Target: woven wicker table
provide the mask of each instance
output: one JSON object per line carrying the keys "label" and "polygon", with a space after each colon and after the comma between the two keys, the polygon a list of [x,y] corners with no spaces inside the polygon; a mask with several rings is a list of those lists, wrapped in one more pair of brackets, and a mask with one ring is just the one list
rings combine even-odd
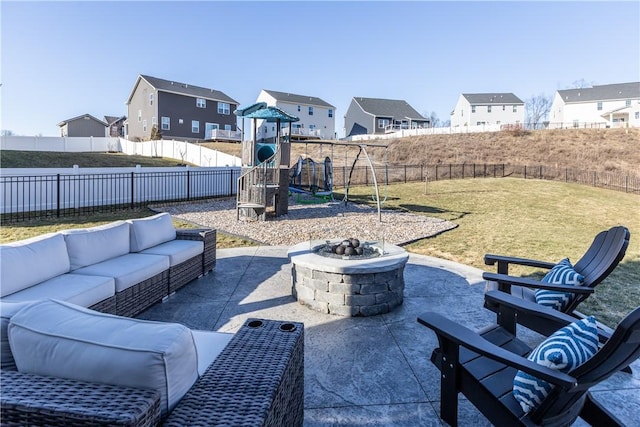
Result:
{"label": "woven wicker table", "polygon": [[[164,424],[174,426],[301,426],[303,421],[304,387],[304,326],[300,323],[267,320],[249,319],[234,336],[227,346],[169,415]],[[83,426],[103,425],[136,426],[154,426],[160,422],[159,393],[153,391],[31,375],[13,371],[2,371],[1,406],[1,425],[18,425]]]}

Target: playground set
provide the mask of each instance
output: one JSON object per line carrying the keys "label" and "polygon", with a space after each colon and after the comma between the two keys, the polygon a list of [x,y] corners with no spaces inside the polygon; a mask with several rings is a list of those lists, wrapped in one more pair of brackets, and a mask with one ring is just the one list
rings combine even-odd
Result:
{"label": "playground set", "polygon": [[[243,138],[242,147],[242,172],[237,184],[237,202],[236,207],[237,219],[244,218],[266,221],[268,208],[273,207],[276,217],[287,214],[290,194],[296,194],[299,202],[333,201],[333,149],[337,146],[359,148],[351,166],[343,200],[346,206],[353,171],[362,153],[366,159],[372,174],[379,219],[381,220],[381,203],[378,183],[373,162],[366,151],[367,147],[387,147],[381,144],[357,144],[333,141],[302,141],[298,142],[290,140],[291,130],[291,123],[298,122],[299,118],[273,106],[268,106],[263,101],[234,111],[236,115],[242,118],[244,130],[244,119],[253,119],[253,133],[250,139]],[[276,125],[276,137],[271,140],[258,140],[256,132],[258,120],[263,120]],[[329,145],[331,149],[331,156],[325,156],[323,160],[316,161],[308,155],[308,145],[319,145],[321,154],[323,145]],[[304,158],[301,154],[296,162],[291,166],[291,143],[306,143]],[[281,135],[282,126],[288,124],[289,130],[288,135]]]}

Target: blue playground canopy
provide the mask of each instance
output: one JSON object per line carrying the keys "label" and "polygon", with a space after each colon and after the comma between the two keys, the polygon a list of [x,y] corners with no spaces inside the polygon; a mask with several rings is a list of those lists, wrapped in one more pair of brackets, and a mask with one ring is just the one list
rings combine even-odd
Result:
{"label": "blue playground canopy", "polygon": [[276,107],[268,106],[263,101],[244,108],[237,108],[234,112],[237,116],[262,120],[266,120],[268,122],[283,122],[287,123],[296,122],[300,120],[297,116],[292,115]]}

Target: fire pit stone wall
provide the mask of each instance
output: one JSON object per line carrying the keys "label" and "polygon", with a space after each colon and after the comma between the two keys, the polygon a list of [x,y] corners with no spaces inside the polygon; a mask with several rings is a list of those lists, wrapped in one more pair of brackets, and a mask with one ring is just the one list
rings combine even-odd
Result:
{"label": "fire pit stone wall", "polygon": [[404,249],[394,245],[385,245],[383,255],[374,258],[360,259],[339,259],[329,258],[316,254],[317,249],[324,243],[320,241],[302,243],[291,248],[288,253],[292,263],[292,294],[301,303],[319,312],[343,316],[368,316],[386,313],[403,303],[404,279],[404,268],[409,256]]}

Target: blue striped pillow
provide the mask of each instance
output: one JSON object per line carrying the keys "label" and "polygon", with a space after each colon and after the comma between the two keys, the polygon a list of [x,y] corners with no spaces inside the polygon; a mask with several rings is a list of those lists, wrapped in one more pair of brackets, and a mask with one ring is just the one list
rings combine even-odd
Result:
{"label": "blue striped pillow", "polygon": [[[575,322],[557,331],[541,343],[529,354],[528,359],[544,366],[564,372],[569,372],[583,364],[598,351],[598,336],[597,325],[595,317],[591,316]],[[514,396],[526,414],[538,406],[555,386],[519,370],[514,378],[513,391]]]}
{"label": "blue striped pillow", "polygon": [[[573,285],[578,286],[583,284],[584,277],[574,270],[568,258],[565,258],[553,267],[545,276],[541,281],[545,283],[567,285]],[[540,289],[535,291],[536,303],[553,308],[562,312],[574,298],[574,294],[567,292],[562,292]]]}

